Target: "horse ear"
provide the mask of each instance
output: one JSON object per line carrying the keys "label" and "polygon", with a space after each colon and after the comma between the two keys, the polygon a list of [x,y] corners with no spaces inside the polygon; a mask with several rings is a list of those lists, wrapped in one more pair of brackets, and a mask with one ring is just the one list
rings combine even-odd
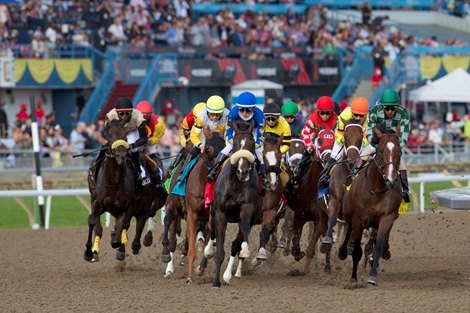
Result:
{"label": "horse ear", "polygon": [[379,140],[382,136],[382,131],[378,128],[376,126],[375,131],[376,134],[378,139],[379,137]]}

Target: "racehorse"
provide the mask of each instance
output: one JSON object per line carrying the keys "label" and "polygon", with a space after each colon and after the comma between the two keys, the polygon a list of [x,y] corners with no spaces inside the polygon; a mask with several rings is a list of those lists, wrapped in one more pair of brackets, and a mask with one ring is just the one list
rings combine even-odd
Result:
{"label": "racehorse", "polygon": [[[204,198],[207,180],[208,171],[213,164],[214,159],[225,146],[225,140],[222,133],[212,132],[207,128],[203,128],[206,140],[203,152],[191,171],[187,179],[186,192],[185,200],[181,196],[180,199],[184,204],[184,212],[186,220],[186,239],[188,244],[187,261],[188,268],[187,277],[187,283],[192,283],[193,269],[193,264],[196,257],[196,234],[198,223],[207,224],[209,217],[209,209],[205,208]],[[202,273],[206,267],[207,259],[203,258],[198,270]]]}
{"label": "racehorse", "polygon": [[225,282],[229,284],[232,274],[232,268],[236,254],[241,259],[250,258],[249,243],[250,228],[260,219],[262,197],[259,196],[259,177],[254,166],[255,156],[255,142],[253,132],[254,126],[253,122],[249,123],[243,122],[234,122],[233,127],[235,131],[233,142],[233,154],[222,169],[215,183],[215,195],[210,214],[210,239],[204,251],[205,257],[210,258],[213,254],[212,242],[216,239],[217,248],[215,259],[216,268],[213,283],[213,288],[220,288],[220,268],[225,256],[224,244],[227,222],[238,223],[239,227],[238,235],[232,243],[230,260],[223,277]]}
{"label": "racehorse", "polygon": [[[97,173],[90,172],[88,176],[88,180],[91,197],[91,212],[88,218],[89,231],[84,258],[88,261],[98,261],[99,243],[102,237],[102,228],[100,222],[101,213],[108,212],[115,217],[115,228],[111,238],[111,244],[114,249],[119,248],[115,258],[122,261],[125,257],[125,245],[127,242],[127,230],[130,220],[135,212],[135,207],[134,205],[136,184],[133,167],[128,156],[129,146],[127,142],[127,132],[121,121],[113,120],[107,124],[105,131],[105,135],[109,143],[105,156]],[[92,235],[95,228],[95,242],[92,250]]]}
{"label": "racehorse", "polygon": [[322,240],[322,250],[326,251],[331,248],[333,241],[332,236],[333,230],[341,213],[341,207],[345,190],[344,183],[351,169],[359,157],[363,142],[364,132],[363,127],[358,120],[352,119],[350,122],[344,121],[343,122],[345,126],[344,131],[344,144],[342,149],[344,149],[344,156],[336,165],[332,170],[332,171],[329,183],[329,194],[328,207],[329,211],[328,226],[327,230]]}
{"label": "racehorse", "polygon": [[[316,200],[318,181],[319,177],[323,169],[323,163],[330,153],[334,143],[334,134],[332,130],[328,128],[318,132],[314,145],[314,153],[310,158],[310,163],[304,175],[300,178],[298,187],[294,188],[292,196],[288,201],[289,205],[294,211],[292,246],[291,253],[296,261],[300,261],[305,255],[307,256],[304,268],[304,275],[309,273],[311,263],[315,254],[315,250],[316,244],[321,235],[326,231],[328,219],[326,203],[322,199]],[[300,240],[305,222],[312,221],[314,225],[313,229],[309,233],[307,253],[301,251],[300,244]],[[325,271],[330,272],[330,250],[326,250]]]}
{"label": "racehorse", "polygon": [[[259,263],[255,260],[266,260],[267,258],[266,244],[267,244],[271,235],[276,228],[281,214],[281,210],[284,205],[281,201],[281,197],[284,187],[281,178],[281,166],[282,154],[280,148],[283,138],[282,136],[268,135],[265,140],[263,150],[263,156],[265,167],[265,171],[267,179],[265,196],[263,197],[261,230],[260,235],[260,243],[258,253],[256,257],[253,261],[256,266]],[[273,246],[277,247],[277,240],[273,237]],[[285,173],[286,177],[286,183],[289,177],[287,173]]]}
{"label": "racehorse", "polygon": [[370,227],[377,228],[377,239],[373,251],[373,259],[371,269],[369,273],[368,284],[377,285],[377,269],[383,250],[384,242],[389,235],[394,222],[398,217],[398,212],[401,201],[402,188],[399,177],[399,167],[401,155],[399,136],[400,129],[399,126],[396,133],[392,130],[382,131],[378,128],[374,129],[379,140],[375,156],[354,180],[344,202],[343,210],[343,216],[346,221],[346,235],[337,255],[342,259],[347,258],[347,244],[352,233],[354,241],[354,247],[352,253],[353,265],[351,283],[357,283],[357,272],[358,264],[362,256],[361,242],[363,230]]}

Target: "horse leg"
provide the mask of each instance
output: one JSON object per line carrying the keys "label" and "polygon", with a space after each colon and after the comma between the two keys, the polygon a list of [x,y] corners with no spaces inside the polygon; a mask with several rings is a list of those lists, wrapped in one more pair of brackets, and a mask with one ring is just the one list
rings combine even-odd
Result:
{"label": "horse leg", "polygon": [[93,254],[93,258],[92,256],[91,262],[98,262],[99,260],[99,251],[100,243],[102,236],[103,229],[99,218],[98,217],[97,222],[94,227],[94,231],[95,237],[94,243],[92,248]]}
{"label": "horse leg", "polygon": [[[324,272],[329,273],[331,272],[330,258],[331,256],[331,249],[332,245],[327,245],[323,246],[320,246],[320,252],[325,254],[325,263]],[[318,224],[319,232],[320,235],[325,233],[327,229],[328,225],[327,226],[328,220],[328,216],[325,212],[321,212]]]}
{"label": "horse leg", "polygon": [[374,247],[373,254],[373,262],[369,274],[368,283],[374,285],[378,285],[377,276],[377,269],[379,265],[379,260],[382,255],[385,241],[388,237],[392,227],[395,219],[395,215],[389,215],[382,218],[379,224],[379,227],[377,231],[377,238],[376,243]]}
{"label": "horse leg", "polygon": [[284,256],[286,256],[290,255],[291,246],[293,234],[293,229],[294,211],[290,209],[286,212],[285,220],[286,230],[285,229],[286,242],[284,250]]}
{"label": "horse leg", "polygon": [[153,231],[155,228],[155,223],[154,216],[150,216],[147,220],[147,232],[145,236],[144,235],[143,245],[147,247],[151,246],[151,245],[153,242]]}
{"label": "horse leg", "polygon": [[208,259],[210,259],[215,256],[214,255],[214,251],[215,233],[214,217],[213,212],[211,207],[211,212],[209,216],[208,229],[208,234],[207,236],[208,240],[206,240],[207,243],[204,249],[204,257]]}
{"label": "horse leg", "polygon": [[215,258],[215,271],[213,283],[213,288],[220,288],[221,284],[220,279],[220,269],[224,259],[225,255],[224,245],[225,239],[225,234],[227,223],[225,215],[221,212],[217,210],[214,216],[215,234],[217,247]]}
{"label": "horse leg", "polygon": [[239,257],[243,259],[245,258],[249,258],[250,256],[249,243],[249,237],[251,229],[251,219],[253,215],[252,212],[254,212],[254,204],[243,204],[240,209],[241,214],[240,218],[241,220],[240,224],[241,230],[243,234],[243,241],[241,246],[241,250],[239,253]]}
{"label": "horse leg", "polygon": [[351,284],[357,284],[357,273],[358,265],[363,254],[361,243],[363,230],[358,221],[356,224],[351,224],[353,239],[354,237],[354,247],[352,253],[353,264],[351,280]]}
{"label": "horse leg", "polygon": [[187,283],[190,284],[192,283],[193,268],[193,264],[196,257],[196,234],[197,220],[197,216],[191,209],[189,205],[186,205],[186,210],[187,214],[186,219],[187,224],[186,229],[187,235],[187,239],[186,241],[188,245],[187,260],[188,269],[187,276]]}
{"label": "horse leg", "polygon": [[284,249],[285,249],[287,245],[287,241],[290,234],[292,222],[293,215],[293,211],[288,207],[287,206],[286,211],[284,217],[284,222],[282,226],[281,227],[281,232],[282,234],[280,240],[279,238],[278,247]]}
{"label": "horse leg", "polygon": [[364,254],[365,256],[363,264],[365,269],[369,260],[371,266],[373,260],[372,255],[375,244],[376,239],[377,235],[377,230],[376,228],[372,228],[370,232],[369,239],[364,249]]}
{"label": "horse leg", "polygon": [[164,219],[164,229],[162,241],[163,251],[162,249],[161,258],[162,262],[167,263],[171,261],[169,245],[169,234],[170,228],[173,223],[173,219],[172,212],[169,210],[165,216]]}
{"label": "horse leg", "polygon": [[114,237],[112,241],[112,247],[119,250],[116,253],[116,259],[122,262],[125,258],[125,246],[127,243],[127,227],[130,223],[130,218],[126,215],[128,214],[123,213],[117,218],[116,222],[116,226],[115,228],[116,232]]}
{"label": "horse leg", "polygon": [[305,252],[301,251],[300,245],[300,241],[302,233],[302,230],[305,223],[305,221],[301,220],[301,217],[297,216],[297,213],[294,218],[293,227],[293,231],[292,246],[291,253],[295,260],[299,261],[305,256]]}
{"label": "horse leg", "polygon": [[338,250],[338,255],[337,255],[340,260],[344,260],[346,259],[348,254],[347,249],[348,242],[352,232],[352,227],[351,223],[347,222],[344,225],[344,236],[342,244]]}
{"label": "horse leg", "polygon": [[322,241],[322,245],[332,245],[333,241],[332,233],[337,221],[338,214],[341,207],[340,202],[333,197],[332,197],[329,202],[330,214],[329,213],[328,223],[328,227],[326,232],[323,237]]}
{"label": "horse leg", "polygon": [[92,261],[93,256],[92,247],[92,240],[93,230],[99,219],[99,217],[97,213],[98,209],[98,204],[96,200],[95,200],[92,205],[92,210],[88,218],[88,223],[89,227],[88,236],[86,244],[86,249],[84,255],[84,259],[87,261]]}
{"label": "horse leg", "polygon": [[[256,260],[263,261],[267,260],[267,256],[266,245],[268,243],[270,235],[273,231],[274,225],[274,221],[276,214],[276,210],[267,210],[263,212],[263,218],[261,227],[260,238],[260,242],[258,254],[256,257]],[[261,262],[257,262],[253,265],[259,265]]]}
{"label": "horse leg", "polygon": [[[228,263],[227,267],[223,275],[223,279],[224,281],[227,285],[229,284],[232,277],[232,273],[233,267],[235,260],[235,258],[240,251],[241,245],[243,241],[243,234],[240,230],[240,226],[239,229],[237,236],[233,242],[232,241],[231,250],[231,254]],[[241,271],[239,274],[238,278],[241,278]],[[244,259],[238,258],[242,261]]]}
{"label": "horse leg", "polygon": [[136,231],[134,239],[131,246],[133,254],[136,255],[138,254],[141,248],[141,241],[140,243],[142,233],[145,226],[146,221],[146,217],[145,215],[143,216],[138,216],[136,219]]}
{"label": "horse leg", "polygon": [[310,271],[310,266],[315,254],[315,252],[316,244],[322,233],[323,233],[319,226],[317,221],[313,222],[309,222],[309,233],[308,240],[309,242],[306,255],[307,256],[305,265],[304,270],[304,274],[307,275]]}

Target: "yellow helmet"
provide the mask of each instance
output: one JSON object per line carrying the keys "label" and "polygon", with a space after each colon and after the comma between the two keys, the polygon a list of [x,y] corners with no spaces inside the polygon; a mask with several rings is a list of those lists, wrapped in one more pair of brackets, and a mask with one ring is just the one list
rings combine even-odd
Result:
{"label": "yellow helmet", "polygon": [[214,96],[209,97],[206,103],[206,107],[208,112],[211,113],[221,113],[224,111],[225,107],[225,103],[222,97],[216,95],[212,95]]}

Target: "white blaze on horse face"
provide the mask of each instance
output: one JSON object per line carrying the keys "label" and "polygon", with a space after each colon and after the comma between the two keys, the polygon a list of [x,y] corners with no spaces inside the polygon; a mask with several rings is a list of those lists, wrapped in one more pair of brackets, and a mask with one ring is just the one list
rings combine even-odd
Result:
{"label": "white blaze on horse face", "polygon": [[[244,171],[243,170],[243,160],[245,159],[241,158],[238,161],[238,167],[237,171],[240,172]],[[245,179],[242,181],[249,181],[250,177],[250,175],[246,175]]]}
{"label": "white blaze on horse face", "polygon": [[[277,164],[276,155],[274,151],[268,151],[265,156],[269,166],[276,166]],[[269,177],[270,175],[270,180],[271,184],[275,184],[276,182],[277,177],[276,173],[272,172],[270,172]]]}
{"label": "white blaze on horse face", "polygon": [[392,158],[393,154],[393,149],[395,148],[395,144],[392,142],[388,142],[386,146],[387,146],[387,148],[390,152],[390,158],[388,166],[387,175],[388,180],[391,181],[393,180],[393,175],[394,167]]}
{"label": "white blaze on horse face", "polygon": [[242,148],[243,150],[246,144],[246,139],[242,139],[240,143],[241,144],[240,151]]}

